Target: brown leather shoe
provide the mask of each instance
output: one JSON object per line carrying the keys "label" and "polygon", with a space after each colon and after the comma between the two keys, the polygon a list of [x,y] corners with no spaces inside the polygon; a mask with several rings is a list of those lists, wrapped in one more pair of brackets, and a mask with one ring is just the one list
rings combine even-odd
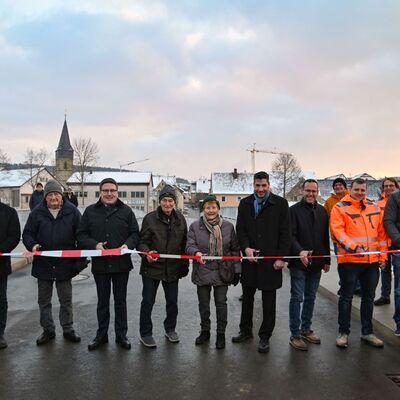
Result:
{"label": "brown leather shoe", "polygon": [[301,336],[291,336],[289,341],[290,345],[296,349],[304,351],[308,351],[307,344],[306,344]]}
{"label": "brown leather shoe", "polygon": [[301,337],[306,341],[315,344],[320,344],[321,342],[321,340],[312,330],[308,330],[301,333]]}
{"label": "brown leather shoe", "polygon": [[375,334],[370,334],[366,335],[362,335],[361,337],[361,340],[370,345],[377,348],[383,348],[384,346],[384,342],[380,339],[375,336]]}

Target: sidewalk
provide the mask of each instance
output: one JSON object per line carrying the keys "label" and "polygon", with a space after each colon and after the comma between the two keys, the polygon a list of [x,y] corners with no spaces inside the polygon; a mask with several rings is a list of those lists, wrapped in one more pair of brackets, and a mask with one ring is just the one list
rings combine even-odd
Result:
{"label": "sidewalk", "polygon": [[[400,339],[394,335],[395,323],[393,319],[394,311],[394,303],[393,288],[392,286],[391,297],[391,304],[382,306],[374,306],[373,321],[376,332],[380,335],[384,337],[385,341],[398,345],[400,341]],[[321,281],[319,291],[323,295],[336,303],[338,302],[339,297],[337,294],[339,287],[339,278],[337,270],[337,263],[335,257],[331,257],[332,263],[330,273],[322,273]],[[361,296],[353,296],[353,314],[359,318],[359,313],[361,300]],[[381,282],[380,279],[377,287],[375,299],[380,298],[381,288]]]}
{"label": "sidewalk", "polygon": [[[32,262],[32,257],[26,257],[20,258],[12,257],[11,260],[12,270],[13,272],[17,271],[22,268],[23,268]],[[16,248],[13,252],[22,252],[26,251],[26,249],[21,240],[20,242]]]}

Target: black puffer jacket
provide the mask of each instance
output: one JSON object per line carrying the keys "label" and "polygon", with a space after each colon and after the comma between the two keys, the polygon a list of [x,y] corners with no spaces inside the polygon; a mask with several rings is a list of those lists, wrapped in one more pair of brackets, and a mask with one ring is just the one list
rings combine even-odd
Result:
{"label": "black puffer jacket", "polygon": [[[312,251],[312,256],[325,255],[330,255],[329,234],[329,221],[328,214],[325,208],[318,204],[310,204],[303,200],[290,207],[291,226],[292,238],[291,255],[298,256],[301,251],[305,250]],[[311,272],[316,272],[321,270],[325,264],[330,265],[330,257],[324,258],[315,258],[311,259],[311,265],[305,268],[300,259],[290,259],[289,263],[289,267],[297,268]]]}
{"label": "black puffer jacket", "polygon": [[[170,223],[166,222],[166,217],[162,212],[160,206],[158,209],[146,215],[143,221],[140,236],[140,244],[138,249],[145,252],[153,250],[159,253],[170,254],[185,254],[185,250],[187,237],[187,225],[184,216],[180,213],[174,210],[170,218]],[[188,274],[188,260],[174,259],[159,259],[153,263],[148,263],[147,258],[142,256],[141,268],[140,273],[149,278],[171,282],[175,281]]]}
{"label": "black puffer jacket", "polygon": [[[114,206],[105,206],[100,200],[96,203],[87,207],[83,215],[82,220],[77,233],[79,247],[82,249],[95,249],[97,244],[106,242],[106,248],[110,249],[114,248],[118,248],[125,244],[132,250],[136,248],[139,242],[139,227],[134,213],[131,208],[118,199]],[[92,257],[92,272],[95,274],[106,273],[125,272],[130,271],[133,267],[130,254],[120,256]]]}
{"label": "black puffer jacket", "polygon": [[[30,214],[23,232],[23,242],[28,251],[32,251],[32,247],[36,244],[41,245],[40,251],[51,250],[72,250],[77,248],[76,239],[77,230],[81,217],[81,215],[77,208],[69,202],[64,200],[63,204],[56,218],[54,218],[47,207],[44,199]],[[78,273],[82,268],[82,264],[83,260],[78,258],[66,258],[35,256],[33,260],[32,275],[36,278],[44,280],[55,280],[60,281],[70,279]]]}
{"label": "black puffer jacket", "polygon": [[[0,252],[4,253],[8,253],[15,249],[19,242],[21,234],[19,221],[17,213],[15,209],[8,206],[0,202]],[[6,276],[11,273],[11,262],[10,257],[2,256],[0,259],[0,278]]]}

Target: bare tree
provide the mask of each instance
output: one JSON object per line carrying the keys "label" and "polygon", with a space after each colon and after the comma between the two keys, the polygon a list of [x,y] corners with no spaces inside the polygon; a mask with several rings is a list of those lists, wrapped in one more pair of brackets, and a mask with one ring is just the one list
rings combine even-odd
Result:
{"label": "bare tree", "polygon": [[38,170],[39,171],[44,167],[50,156],[50,154],[48,150],[44,148],[38,149],[40,150],[35,150],[31,148],[27,148],[24,157],[24,161],[23,163],[26,167],[27,171],[27,178],[33,190],[38,182],[39,178]]}
{"label": "bare tree", "polygon": [[79,181],[82,201],[82,205],[84,205],[84,189],[86,178],[90,171],[90,167],[94,166],[98,160],[98,154],[99,150],[97,144],[90,139],[92,138],[77,138],[73,140],[74,158],[74,162],[75,166],[78,170],[77,175]]}
{"label": "bare tree", "polygon": [[10,160],[6,153],[0,148],[0,165],[1,167],[5,165],[6,164],[10,163]]}
{"label": "bare tree", "polygon": [[300,166],[295,158],[292,154],[287,153],[283,153],[278,156],[272,165],[272,170],[271,174],[274,179],[277,183],[277,190],[284,198],[286,195],[299,180],[301,176],[302,171]]}

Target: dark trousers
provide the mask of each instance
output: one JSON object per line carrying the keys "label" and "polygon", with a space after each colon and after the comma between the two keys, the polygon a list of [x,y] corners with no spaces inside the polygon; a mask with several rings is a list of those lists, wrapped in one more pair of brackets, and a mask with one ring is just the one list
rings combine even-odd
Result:
{"label": "dark trousers", "polygon": [[350,332],[351,311],[352,307],[352,300],[357,280],[360,280],[361,292],[361,303],[360,314],[362,331],[362,335],[367,335],[373,333],[372,321],[375,291],[379,278],[379,268],[378,263],[368,264],[370,263],[344,263],[339,265],[338,269],[341,282],[341,293],[339,299],[338,308],[339,312],[338,319],[340,333],[349,334]]}
{"label": "dark trousers", "polygon": [[[263,320],[259,330],[259,337],[263,339],[269,339],[272,335],[275,324],[276,312],[276,290],[267,291],[263,290],[262,292]],[[246,333],[251,333],[253,325],[253,318],[254,296],[257,289],[255,288],[242,285],[243,295],[242,308],[240,326],[240,331]]]}
{"label": "dark trousers", "polygon": [[[224,333],[227,325],[227,296],[228,286],[217,286],[213,287],[214,295],[214,300],[216,308],[217,326],[217,333]],[[199,305],[199,311],[201,319],[201,331],[210,331],[211,322],[210,321],[210,302],[211,292],[212,286],[197,286],[197,290]]]}
{"label": "dark trousers", "polygon": [[[140,333],[141,337],[152,336],[152,330],[153,326],[151,316],[157,292],[160,282],[160,280],[149,278],[142,275],[143,288],[142,293],[142,299],[140,313]],[[166,316],[164,323],[165,332],[171,332],[175,331],[177,321],[178,309],[177,303],[178,295],[178,281],[170,282],[161,281],[164,291],[166,302]]]}
{"label": "dark trousers", "polygon": [[115,333],[117,338],[125,338],[128,330],[127,321],[127,306],[126,302],[127,292],[127,287],[129,276],[129,272],[120,272],[118,273],[94,274],[94,278],[96,283],[97,293],[98,298],[97,309],[98,328],[97,333],[97,337],[103,337],[108,335],[108,330],[110,318],[110,312],[109,308],[111,289],[111,283],[112,287],[114,300],[115,324]]}
{"label": "dark trousers", "polygon": [[7,275],[5,276],[0,278],[0,337],[4,335],[7,319],[8,302],[7,301],[7,281],[8,277]]}
{"label": "dark trousers", "polygon": [[67,332],[73,330],[72,292],[72,285],[70,279],[59,281],[51,281],[38,279],[38,301],[40,312],[40,324],[44,330],[51,332],[55,332],[55,326],[52,314],[52,298],[54,283],[56,287],[58,297],[60,305],[59,316],[60,323],[64,332]]}
{"label": "dark trousers", "polygon": [[392,277],[392,258],[390,252],[388,255],[388,259],[387,263],[385,267],[381,272],[381,297],[388,298],[390,298],[391,291]]}

